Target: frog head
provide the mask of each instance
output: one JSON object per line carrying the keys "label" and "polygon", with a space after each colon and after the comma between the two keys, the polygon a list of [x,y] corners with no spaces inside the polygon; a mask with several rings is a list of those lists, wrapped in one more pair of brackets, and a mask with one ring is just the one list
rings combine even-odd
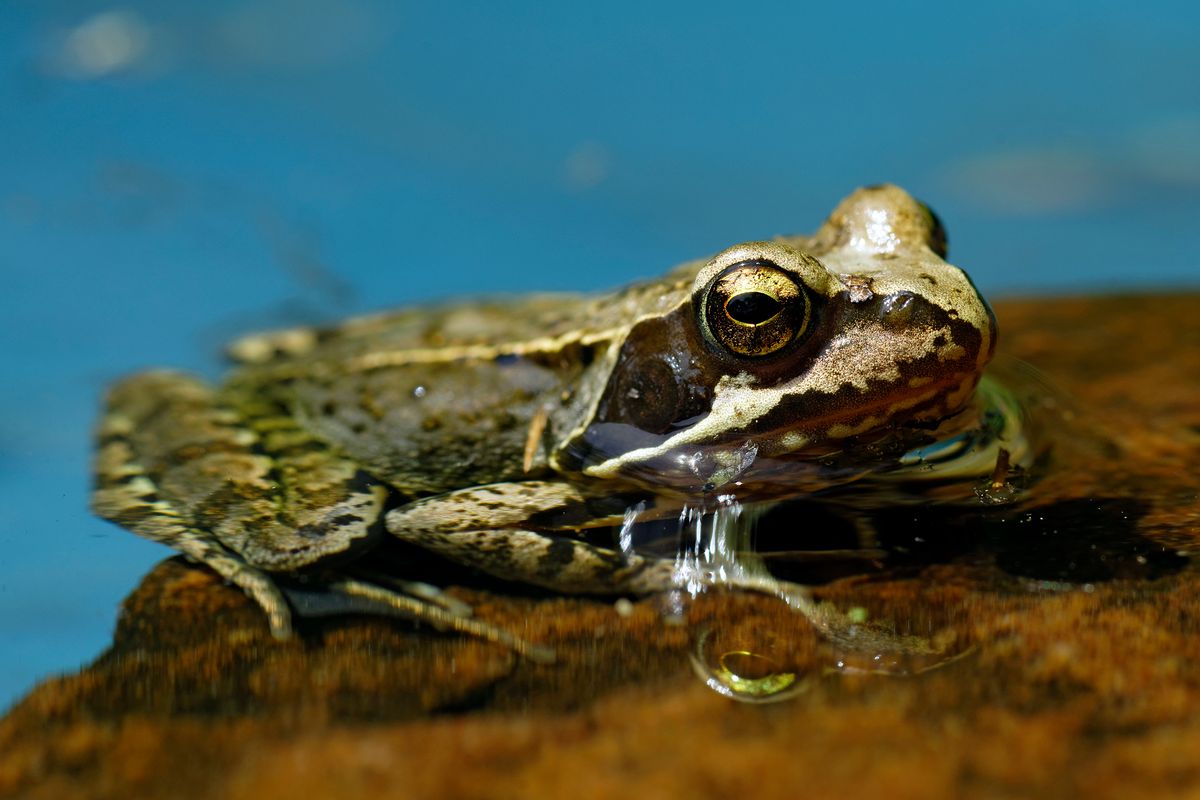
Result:
{"label": "frog head", "polygon": [[587,421],[560,451],[558,458],[594,478],[634,477],[642,482],[712,489],[779,465],[813,463],[834,453],[852,462],[856,452],[877,459],[881,440],[911,444],[967,405],[996,344],[995,317],[964,271],[945,262],[945,234],[934,213],[896,186],[860,189],[841,203],[814,236],[741,243],[681,269],[695,277],[670,305],[635,321],[614,348],[606,383]]}

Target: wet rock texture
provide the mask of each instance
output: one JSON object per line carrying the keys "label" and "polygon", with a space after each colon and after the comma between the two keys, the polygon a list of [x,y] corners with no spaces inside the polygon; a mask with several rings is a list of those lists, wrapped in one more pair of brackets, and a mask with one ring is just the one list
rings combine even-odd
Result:
{"label": "wet rock texture", "polygon": [[[489,643],[428,632],[403,622],[359,619],[307,623],[299,640],[271,641],[261,616],[239,592],[180,560],[164,561],[128,598],[110,650],[86,670],[41,684],[0,722],[0,796],[39,798],[108,797],[579,797],[1151,797],[1200,795],[1200,580],[1187,552],[1200,549],[1200,295],[1006,302],[997,306],[1006,354],[1034,363],[1057,388],[1044,412],[1067,442],[1040,491],[1044,504],[1020,515],[946,519],[914,514],[894,521],[893,545],[907,541],[908,561],[823,584],[820,597],[894,623],[898,632],[930,637],[942,653],[874,658],[817,640],[803,620],[765,597],[707,595],[690,608],[684,625],[668,622],[655,598],[632,604],[454,588],[484,619],[558,650],[557,664],[533,664]],[[709,653],[767,652],[775,665],[802,676],[795,698],[770,705],[742,705],[711,692],[695,675],[689,660],[701,637]]]}

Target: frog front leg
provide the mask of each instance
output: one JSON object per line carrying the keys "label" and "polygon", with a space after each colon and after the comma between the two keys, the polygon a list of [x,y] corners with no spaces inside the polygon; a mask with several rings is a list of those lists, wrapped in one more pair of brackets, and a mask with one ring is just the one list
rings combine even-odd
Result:
{"label": "frog front leg", "polygon": [[[531,481],[478,486],[418,500],[387,513],[387,529],[398,538],[503,579],[544,587],[564,593],[648,593],[670,585],[670,564],[585,543],[565,532],[569,529],[622,524],[622,512],[600,509],[587,512],[589,498],[569,483],[551,481]],[[563,530],[561,536],[544,529]]]}
{"label": "frog front leg", "polygon": [[641,512],[625,510],[635,501],[611,495],[590,495],[573,484],[556,481],[530,481],[481,486],[426,498],[390,511],[386,517],[387,529],[399,538],[501,578],[542,587],[568,594],[625,594],[644,595],[675,590],[699,580],[704,584],[755,591],[778,596],[817,623],[819,615],[806,589],[774,578],[765,570],[714,570],[712,575],[696,574],[697,565],[703,573],[705,564],[690,564],[678,559],[646,556],[627,548],[614,549],[583,540],[579,535],[584,529],[621,526],[630,517],[660,519],[677,516],[680,508],[672,506]]}
{"label": "frog front leg", "polygon": [[209,567],[251,596],[266,612],[272,633],[281,639],[292,635],[289,605],[268,573],[293,571],[367,541],[382,510],[386,490],[323,446],[268,404],[238,403],[235,398],[223,398],[195,378],[176,373],[152,372],[132,377],[112,388],[98,434],[93,507],[98,514],[138,534],[163,543]]}

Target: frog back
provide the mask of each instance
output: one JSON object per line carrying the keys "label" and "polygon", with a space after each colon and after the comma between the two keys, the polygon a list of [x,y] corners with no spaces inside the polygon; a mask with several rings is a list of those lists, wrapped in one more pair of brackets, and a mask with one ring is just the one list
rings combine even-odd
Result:
{"label": "frog back", "polygon": [[[535,478],[551,473],[549,457],[558,441],[576,429],[590,414],[605,386],[619,342],[632,323],[647,312],[647,297],[655,304],[673,293],[671,284],[639,284],[605,297],[547,295],[406,310],[356,319],[332,328],[302,328],[248,337],[235,343],[229,352],[240,364],[223,389],[227,404],[239,409],[269,405],[271,413],[298,421],[301,426],[383,481],[414,497],[474,485]],[[679,292],[687,293],[687,279],[680,277]]]}

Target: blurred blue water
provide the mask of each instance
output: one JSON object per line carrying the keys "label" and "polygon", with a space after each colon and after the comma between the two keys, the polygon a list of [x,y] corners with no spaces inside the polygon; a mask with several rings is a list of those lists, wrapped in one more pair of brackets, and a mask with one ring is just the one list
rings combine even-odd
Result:
{"label": "blurred blue water", "polygon": [[967,267],[987,294],[1200,286],[1200,48],[1200,5],[1181,3],[1011,3],[984,9],[957,3],[744,6],[692,3],[523,4],[409,5],[361,0],[251,0],[247,2],[7,3],[0,21],[0,347],[7,373],[0,403],[0,708],[45,675],[85,664],[107,643],[118,602],[166,551],[92,518],[86,513],[89,431],[103,385],[123,373],[154,364],[217,373],[219,343],[239,331],[314,320],[451,293],[604,288],[741,240],[813,229],[841,195],[863,182],[897,181],[938,208],[951,234],[953,261]]}

